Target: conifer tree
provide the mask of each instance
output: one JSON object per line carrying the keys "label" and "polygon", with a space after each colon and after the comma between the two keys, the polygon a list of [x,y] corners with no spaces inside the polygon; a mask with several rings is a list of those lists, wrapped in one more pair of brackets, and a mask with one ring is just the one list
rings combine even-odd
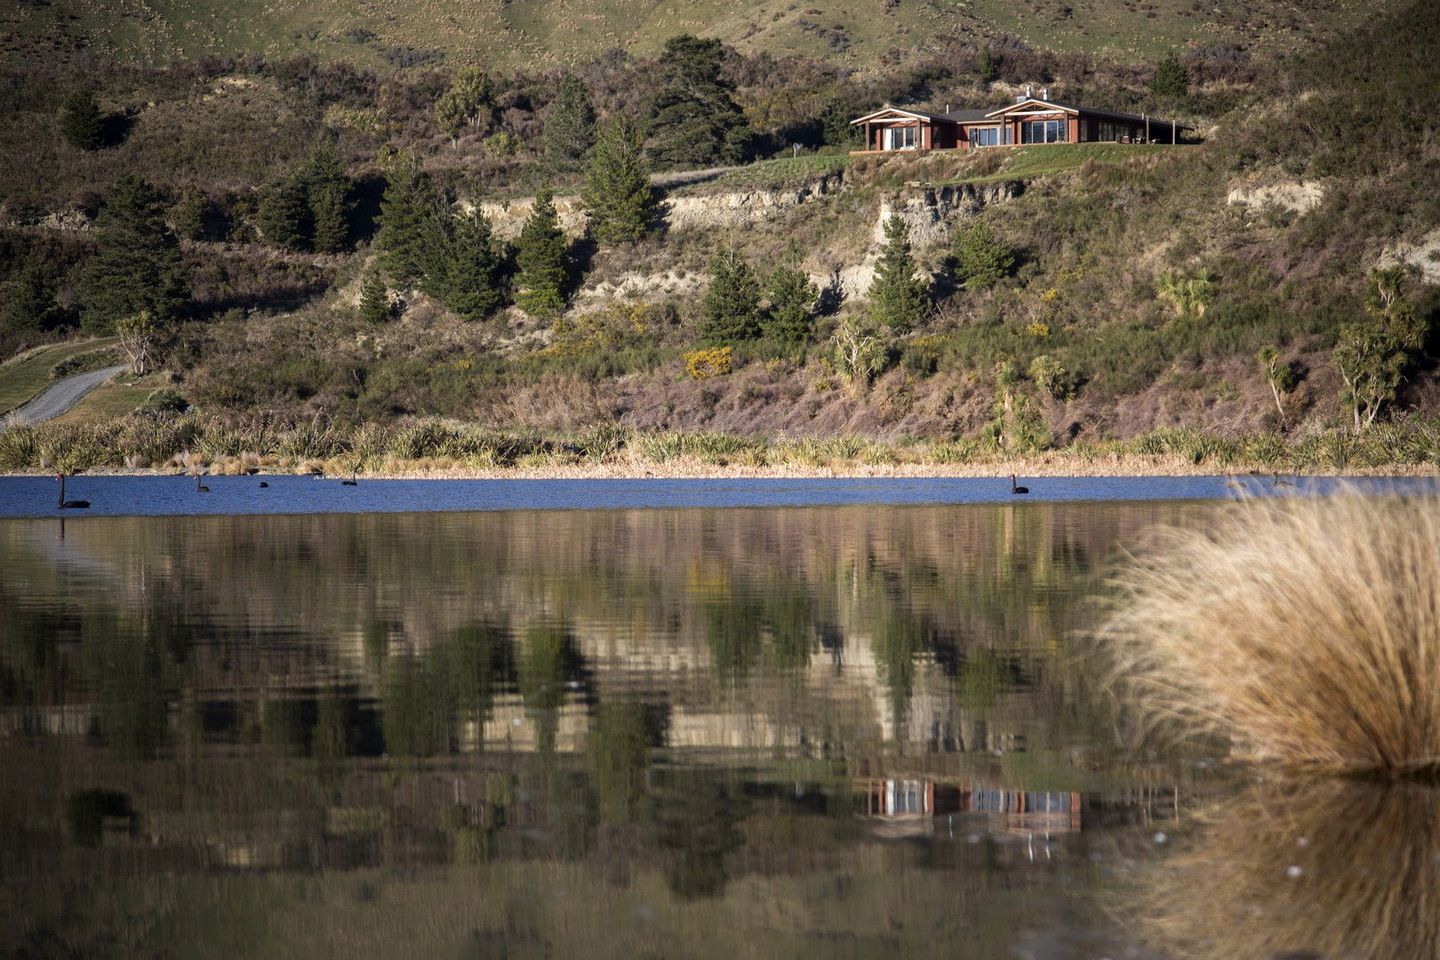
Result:
{"label": "conifer tree", "polygon": [[655,199],[649,180],[649,168],[643,156],[641,138],[637,127],[627,116],[618,115],[600,129],[588,167],[583,200],[590,213],[590,229],[596,239],[605,243],[624,243],[638,241],[649,229],[655,214]]}
{"label": "conifer tree", "polygon": [[546,116],[542,136],[542,145],[547,162],[555,172],[577,170],[594,142],[596,120],[588,88],[582,80],[567,72],[558,83],[555,97]]}
{"label": "conifer tree", "polygon": [[303,184],[312,226],[311,245],[318,253],[339,253],[347,247],[349,238],[349,220],[351,181],[332,142],[324,139],[312,152],[300,174],[300,179]]}
{"label": "conifer tree", "polygon": [[536,194],[533,208],[517,241],[516,264],[519,268],[517,304],[528,313],[535,316],[552,316],[564,309],[565,299],[567,242],[559,224],[550,186],[546,183]]}
{"label": "conifer tree", "polygon": [[768,304],[762,323],[762,331],[765,336],[779,343],[791,345],[805,344],[810,339],[814,305],[818,296],[818,289],[799,265],[793,254],[773,270],[766,282],[766,296]]}
{"label": "conifer tree", "polygon": [[84,150],[96,150],[104,145],[104,120],[92,91],[82,89],[74,92],[67,98],[61,111],[60,120],[61,132],[71,145]]}
{"label": "conifer tree", "polygon": [[167,324],[178,316],[188,301],[188,280],[182,265],[178,241],[165,222],[164,208],[154,189],[140,176],[131,174],[117,180],[106,197],[94,229],[98,250],[82,267],[78,291],[83,326],[90,332],[108,332],[119,318],[148,310],[158,323]]}
{"label": "conifer tree", "polygon": [[989,46],[981,46],[977,64],[977,72],[982,83],[989,84],[998,79],[998,70]]}
{"label": "conifer tree", "polygon": [[488,220],[478,210],[449,220],[443,232],[447,239],[443,278],[438,285],[438,294],[449,308],[469,320],[485,319],[504,303],[500,285],[500,258],[496,252],[493,234]]}
{"label": "conifer tree", "polygon": [[893,213],[885,225],[886,245],[876,269],[875,277],[869,291],[870,311],[876,321],[897,333],[907,332],[921,319],[928,300],[926,285],[915,278],[917,266],[912,254],[907,225],[898,213]]}
{"label": "conifer tree", "polygon": [[1174,100],[1182,99],[1187,95],[1189,79],[1187,70],[1176,55],[1171,54],[1158,64],[1150,86],[1151,92],[1156,96]]}
{"label": "conifer tree", "polygon": [[670,38],[660,58],[661,86],[651,105],[649,130],[652,155],[661,166],[697,166],[719,162],[738,163],[748,155],[751,132],[742,112],[733,97],[734,87],[722,75],[724,47],[719,40],[684,35]]}
{"label": "conifer tree", "polygon": [[206,238],[207,224],[212,208],[209,198],[201,191],[193,189],[186,192],[180,201],[171,211],[171,221],[178,238],[190,240],[198,240]]}
{"label": "conifer tree", "polygon": [[760,333],[760,285],[754,271],[738,250],[732,247],[724,247],[715,254],[710,265],[711,281],[701,305],[701,336],[707,343],[723,345],[756,338]]}
{"label": "conifer tree", "polygon": [[434,188],[413,156],[401,155],[391,160],[386,172],[386,185],[381,203],[377,244],[381,251],[382,265],[388,276],[401,287],[412,284],[423,277],[427,265],[433,265],[433,257],[427,257],[427,247],[432,243],[436,219],[436,198]]}
{"label": "conifer tree", "polygon": [[55,323],[58,313],[55,297],[55,289],[51,278],[39,260],[31,260],[20,271],[0,301],[4,303],[3,316],[3,331],[10,335],[39,333],[51,328]]}
{"label": "conifer tree", "polygon": [[373,323],[380,323],[389,319],[391,310],[388,293],[383,277],[378,269],[373,269],[367,276],[361,289],[360,311],[362,318]]}
{"label": "conifer tree", "polygon": [[311,188],[308,198],[310,215],[313,226],[312,246],[315,251],[321,253],[335,253],[343,251],[348,245],[349,230],[348,219],[348,192],[344,186],[333,183]]}
{"label": "conifer tree", "polygon": [[1015,257],[1009,247],[999,240],[983,221],[975,221],[956,232],[952,246],[952,259],[956,281],[967,289],[984,289],[992,286],[1007,276],[1014,267]]}
{"label": "conifer tree", "polygon": [[300,250],[306,248],[312,228],[311,214],[304,182],[298,177],[288,177],[271,185],[263,194],[257,213],[257,224],[266,243],[272,246],[289,250]]}

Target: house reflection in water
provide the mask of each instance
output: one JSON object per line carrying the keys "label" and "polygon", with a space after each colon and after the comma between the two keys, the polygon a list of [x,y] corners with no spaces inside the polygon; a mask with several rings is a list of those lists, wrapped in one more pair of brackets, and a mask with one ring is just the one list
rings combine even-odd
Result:
{"label": "house reflection in water", "polygon": [[934,833],[936,820],[943,818],[952,829],[960,816],[993,836],[1013,835],[1017,836],[1048,835],[1079,832],[1082,826],[1082,805],[1080,792],[1018,790],[992,787],[972,782],[964,784],[918,779],[869,779],[856,782],[859,813],[865,818],[877,821],[878,832],[895,837]]}

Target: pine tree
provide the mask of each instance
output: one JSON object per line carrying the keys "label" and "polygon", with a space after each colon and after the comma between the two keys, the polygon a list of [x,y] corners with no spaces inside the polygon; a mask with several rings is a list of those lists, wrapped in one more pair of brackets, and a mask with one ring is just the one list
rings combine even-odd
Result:
{"label": "pine tree", "polygon": [[312,248],[320,253],[339,253],[347,248],[349,235],[347,190],[338,184],[330,183],[309,190],[309,210],[313,226]]}
{"label": "pine tree", "polygon": [[40,333],[54,326],[58,316],[54,285],[51,278],[40,261],[32,260],[21,269],[4,297],[3,323],[0,327],[8,335],[26,335]]}
{"label": "pine tree", "polygon": [[452,219],[444,232],[448,238],[443,280],[439,288],[441,297],[449,308],[469,320],[479,320],[489,316],[504,303],[500,287],[500,259],[496,252],[492,230],[488,221],[478,210]]}
{"label": "pine tree", "polygon": [[826,146],[844,147],[852,145],[856,142],[856,129],[851,123],[851,113],[838,98],[830,98],[824,107],[819,119],[823,141]]}
{"label": "pine tree", "polygon": [[301,178],[292,176],[271,185],[263,194],[257,213],[257,224],[266,243],[274,247],[290,250],[306,249],[313,226],[305,185]]}
{"label": "pine tree", "polygon": [[870,311],[876,321],[897,333],[904,333],[911,329],[922,317],[928,298],[925,284],[915,278],[917,266],[912,254],[907,225],[898,213],[893,213],[885,225],[886,245],[876,269],[875,277],[869,291]]}
{"label": "pine tree", "polygon": [[179,203],[175,205],[171,212],[171,221],[178,238],[190,240],[200,240],[206,238],[208,221],[212,208],[209,198],[201,191],[193,189],[186,192]]}
{"label": "pine tree", "polygon": [[1156,96],[1175,100],[1183,98],[1187,95],[1189,78],[1185,67],[1175,55],[1171,54],[1159,63],[1150,85],[1151,92]]}
{"label": "pine tree", "polygon": [[532,210],[517,241],[516,263],[519,268],[517,305],[533,316],[552,316],[564,308],[565,302],[567,242],[559,224],[550,186],[546,184],[537,192]]}
{"label": "pine tree", "polygon": [[554,99],[546,116],[542,136],[542,147],[550,168],[558,172],[578,169],[594,142],[596,120],[588,89],[583,81],[568,72],[559,81]]}
{"label": "pine tree", "polygon": [[147,310],[163,325],[178,317],[188,301],[188,280],[182,265],[178,241],[165,223],[164,208],[155,190],[142,178],[133,174],[117,179],[106,198],[94,228],[98,250],[82,267],[79,289],[82,323],[89,332],[108,332],[119,318]]}
{"label": "pine tree", "polygon": [[760,333],[760,284],[753,270],[736,248],[726,246],[716,253],[710,264],[711,280],[701,306],[701,337],[708,344],[723,345],[756,338]]}
{"label": "pine tree", "polygon": [[818,296],[818,290],[798,264],[796,257],[792,255],[772,272],[766,281],[766,294],[768,305],[762,324],[762,332],[768,338],[782,344],[799,345],[808,342],[811,336],[812,310]]}
{"label": "pine tree", "polygon": [[360,309],[361,316],[366,320],[373,323],[382,323],[390,318],[391,308],[387,289],[382,275],[378,269],[370,272],[364,281],[361,292]]}
{"label": "pine tree", "polygon": [[738,163],[748,155],[751,133],[743,114],[733,97],[734,88],[722,75],[724,49],[720,41],[686,35],[670,38],[660,58],[661,86],[651,105],[649,131],[652,155],[661,166],[701,166],[718,162]]}
{"label": "pine tree", "polygon": [[1010,273],[1014,266],[1015,258],[1010,248],[1000,241],[984,222],[976,221],[956,232],[952,247],[955,280],[966,289],[984,289],[992,286]]}
{"label": "pine tree", "polygon": [[376,242],[381,251],[382,265],[388,276],[401,287],[412,284],[423,277],[427,265],[433,265],[433,258],[427,258],[427,246],[432,240],[435,226],[437,201],[434,188],[413,156],[401,155],[392,160],[386,171],[386,185],[380,207],[380,225]]}
{"label": "pine tree", "polygon": [[312,226],[311,245],[318,253],[334,253],[347,249],[349,238],[349,214],[352,183],[332,142],[324,139],[312,152],[298,178],[303,183]]}
{"label": "pine tree", "polygon": [[998,79],[998,71],[990,49],[988,45],[981,47],[977,65],[977,72],[982,83],[989,84]]}
{"label": "pine tree", "polygon": [[649,168],[643,157],[641,139],[635,124],[622,114],[600,128],[587,171],[583,200],[590,213],[590,229],[595,239],[607,243],[624,243],[637,241],[647,233],[655,216],[655,199],[649,180]]}
{"label": "pine tree", "polygon": [[60,124],[62,133],[71,145],[84,150],[96,150],[104,145],[104,120],[93,93],[88,90],[77,90],[68,97],[61,111]]}

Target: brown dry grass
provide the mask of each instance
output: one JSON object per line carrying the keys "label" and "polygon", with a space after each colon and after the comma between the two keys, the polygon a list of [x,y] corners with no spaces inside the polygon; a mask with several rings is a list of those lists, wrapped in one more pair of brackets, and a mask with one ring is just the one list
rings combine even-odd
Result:
{"label": "brown dry grass", "polygon": [[1142,867],[1135,878],[1140,891],[1131,921],[1146,938],[1169,955],[1198,960],[1273,957],[1363,957],[1375,960],[1421,960],[1435,957],[1440,943],[1440,791],[1416,784],[1376,785],[1304,779],[1256,786],[1202,815],[1202,826],[1161,863]]}
{"label": "brown dry grass", "polygon": [[1331,498],[1242,503],[1228,521],[1209,531],[1170,531],[1119,577],[1120,603],[1100,634],[1115,662],[1115,683],[1143,719],[1142,731],[1184,736],[1218,734],[1228,737],[1241,757],[1334,772],[1399,776],[1436,768],[1440,757],[1440,498],[1364,496],[1352,491]]}

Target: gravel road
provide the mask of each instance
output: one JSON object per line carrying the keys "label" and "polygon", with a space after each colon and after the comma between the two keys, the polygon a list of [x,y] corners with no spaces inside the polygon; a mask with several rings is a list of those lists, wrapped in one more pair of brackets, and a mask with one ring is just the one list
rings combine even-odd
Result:
{"label": "gravel road", "polygon": [[126,364],[121,364],[83,373],[61,380],[36,397],[15,410],[5,418],[5,425],[18,424],[35,424],[58,416],[66,412],[91,390],[128,368]]}

